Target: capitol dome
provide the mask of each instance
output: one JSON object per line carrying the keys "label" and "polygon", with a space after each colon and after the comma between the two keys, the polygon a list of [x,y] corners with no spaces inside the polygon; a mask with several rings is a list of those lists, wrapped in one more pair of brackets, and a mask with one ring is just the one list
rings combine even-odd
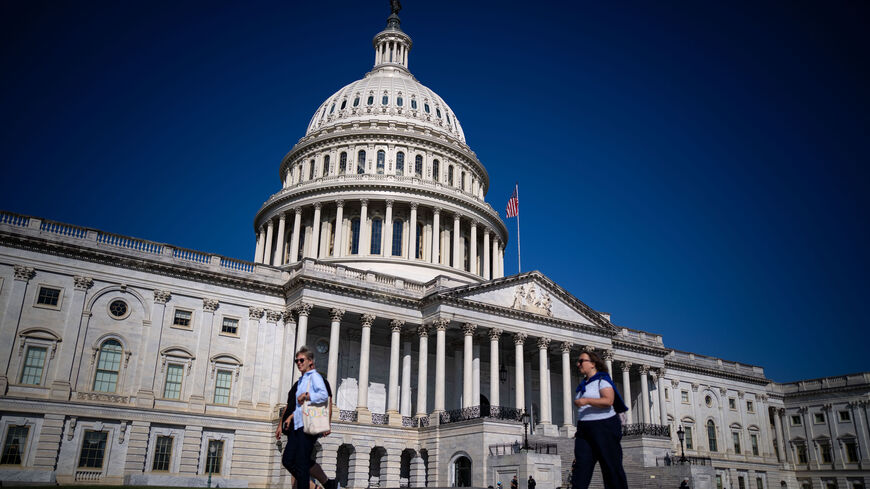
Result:
{"label": "capitol dome", "polygon": [[489,184],[488,172],[466,143],[464,133],[454,112],[441,97],[418,81],[409,71],[408,56],[412,46],[411,38],[401,30],[398,15],[389,16],[386,27],[373,38],[374,68],[361,79],[347,85],[325,100],[316,110],[304,135],[282,160],[279,170],[282,188],[265,202],[255,217],[254,226],[257,237],[256,262],[276,266],[293,266],[307,258],[360,270],[378,271],[411,281],[428,282],[439,275],[470,284],[503,276],[503,255],[508,233],[497,212],[484,200]]}

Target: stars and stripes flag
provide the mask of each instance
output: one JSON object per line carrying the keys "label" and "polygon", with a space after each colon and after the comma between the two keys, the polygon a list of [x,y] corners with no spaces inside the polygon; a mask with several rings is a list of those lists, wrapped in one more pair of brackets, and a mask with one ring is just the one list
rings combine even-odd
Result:
{"label": "stars and stripes flag", "polygon": [[508,218],[517,217],[519,212],[518,207],[518,185],[516,185],[513,193],[507,204],[506,210],[506,214]]}

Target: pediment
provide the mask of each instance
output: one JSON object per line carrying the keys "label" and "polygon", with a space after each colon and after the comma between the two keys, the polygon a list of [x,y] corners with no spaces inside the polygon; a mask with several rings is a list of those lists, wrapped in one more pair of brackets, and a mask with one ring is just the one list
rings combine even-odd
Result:
{"label": "pediment", "polygon": [[533,314],[569,322],[598,326],[610,330],[615,329],[606,318],[572,295],[539,272],[535,271],[514,276],[498,279],[482,284],[461,287],[445,293],[449,297],[515,311]]}

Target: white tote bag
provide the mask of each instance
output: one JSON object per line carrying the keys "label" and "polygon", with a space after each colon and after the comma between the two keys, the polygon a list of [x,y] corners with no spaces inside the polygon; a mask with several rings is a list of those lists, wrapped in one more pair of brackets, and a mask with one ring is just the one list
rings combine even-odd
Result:
{"label": "white tote bag", "polygon": [[[311,403],[309,399],[302,405],[303,429],[304,433],[311,435],[319,435],[324,433],[330,431],[329,398],[322,403]],[[310,379],[309,381],[309,397],[310,399]]]}

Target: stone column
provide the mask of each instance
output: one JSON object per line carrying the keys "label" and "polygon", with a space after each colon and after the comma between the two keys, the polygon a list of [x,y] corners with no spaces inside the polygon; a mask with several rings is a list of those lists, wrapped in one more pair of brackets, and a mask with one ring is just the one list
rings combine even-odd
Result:
{"label": "stone column", "polygon": [[[360,203],[361,205],[359,235],[360,235],[358,251],[358,256],[368,256],[370,253],[371,247],[367,213],[368,199],[361,199]],[[382,228],[382,235],[384,230]]]}
{"label": "stone column", "polygon": [[436,352],[435,399],[434,412],[440,412],[445,410],[445,384],[446,340],[446,330],[449,320],[441,318],[435,320],[433,324],[436,330]]}
{"label": "stone column", "polygon": [[481,396],[480,385],[481,376],[480,367],[480,344],[476,342],[473,345],[472,370],[472,406],[479,405]]}
{"label": "stone column", "polygon": [[494,406],[500,406],[499,353],[499,340],[503,330],[494,328],[489,330],[490,346],[490,403]]}
{"label": "stone column", "polygon": [[314,204],[314,214],[312,222],[312,230],[311,239],[306,244],[307,251],[305,255],[307,257],[314,258],[318,258],[321,218],[321,213],[322,205],[319,201]]}
{"label": "stone column", "polygon": [[516,404],[516,408],[521,410],[525,409],[524,391],[525,387],[524,376],[524,343],[527,337],[526,333],[514,333],[515,351],[515,382]]}
{"label": "stone column", "polygon": [[249,306],[248,310],[249,314],[249,318],[245,328],[240,329],[240,336],[244,336],[244,357],[247,364],[242,367],[241,376],[241,388],[239,406],[240,411],[247,409],[253,409],[257,393],[255,390],[256,373],[258,369],[257,360],[257,350],[263,340],[262,336],[265,331],[262,321],[264,314],[264,309],[256,306]]}
{"label": "stone column", "polygon": [[[343,214],[344,200],[336,200],[336,214],[333,247],[333,257],[340,257],[344,254],[342,252],[343,230]],[[363,226],[363,223],[361,219],[360,226],[361,230]]]}
{"label": "stone column", "polygon": [[287,261],[291,263],[298,261],[299,245],[299,236],[301,224],[301,217],[302,211],[301,207],[296,207],[294,210],[294,218],[293,229],[291,237],[290,254]]}
{"label": "stone column", "polygon": [[358,382],[358,399],[357,404],[358,422],[369,424],[371,423],[371,413],[368,408],[368,393],[370,358],[370,346],[371,326],[375,318],[373,314],[362,314],[361,319],[362,332],[361,337],[359,379]]}
{"label": "stone column", "polygon": [[278,231],[277,236],[277,244],[272,264],[275,266],[280,266],[284,264],[285,233],[286,219],[286,214],[282,212],[279,217]]}
{"label": "stone column", "polygon": [[562,377],[563,399],[563,426],[570,429],[574,422],[573,409],[573,400],[574,396],[571,384],[571,362],[570,358],[571,348],[571,343],[566,342],[561,344],[560,348],[562,356]]}
{"label": "stone column", "polygon": [[260,227],[257,233],[257,242],[254,262],[259,263],[263,263],[264,259],[265,244],[266,234],[264,228]]}
{"label": "stone column", "polygon": [[612,366],[614,355],[613,350],[605,350],[603,356],[607,369],[608,373],[612,378],[614,377],[613,364]]}
{"label": "stone column", "polygon": [[631,389],[630,374],[632,363],[623,361],[622,364],[622,379],[624,400],[629,408],[629,409],[626,413],[626,424],[633,424],[633,417]]}
{"label": "stone column", "polygon": [[550,342],[550,338],[538,337],[537,344],[539,351],[539,383],[540,407],[541,411],[540,416],[540,425],[546,425],[551,424],[550,396],[549,392],[550,384],[550,380],[548,374],[548,349]]}
{"label": "stone column", "polygon": [[494,236],[492,240],[492,245],[491,243],[492,251],[492,279],[500,278],[498,267],[498,239]]}
{"label": "stone column", "polygon": [[651,424],[651,420],[649,402],[648,380],[647,375],[650,369],[649,365],[641,365],[639,369],[641,384],[642,403],[643,423]]}
{"label": "stone column", "polygon": [[272,263],[272,249],[274,244],[273,237],[274,222],[270,219],[267,224],[267,228],[266,241],[264,253],[264,264],[268,264]]}
{"label": "stone column", "polygon": [[504,245],[503,243],[499,243],[499,275],[500,277],[504,277]]}
{"label": "stone column", "polygon": [[[662,367],[656,371],[658,378],[658,395],[660,415],[660,425],[667,425],[667,402],[665,398],[665,387],[666,383],[664,378],[666,370]],[[675,413],[675,423],[679,422],[676,418],[677,413]]]}
{"label": "stone column", "polygon": [[[72,388],[70,378],[75,357],[76,341],[62,341],[54,368],[54,380],[51,385],[50,398],[69,401]],[[76,338],[79,332],[87,292],[93,285],[94,281],[91,277],[74,276],[74,287],[69,307],[64,321],[63,338]],[[155,291],[155,301],[157,298],[157,291]],[[0,393],[5,392],[0,389]]]}
{"label": "stone column", "polygon": [[[303,302],[298,306],[297,311],[298,318],[297,323],[297,331],[296,350],[298,351],[302,346],[306,346],[307,336],[307,328],[308,318],[312,308],[313,308],[313,304]],[[293,381],[298,380],[300,376],[299,372],[294,363],[293,374]],[[295,360],[295,350],[292,355]]]}
{"label": "stone column", "polygon": [[254,385],[254,400],[257,408],[267,411],[272,408],[272,394],[277,386],[273,386],[275,352],[277,323],[281,316],[281,311],[265,309],[265,323],[261,322],[259,326],[256,355]]}
{"label": "stone column", "polygon": [[[775,450],[777,454],[779,462],[785,462],[786,448],[785,440],[783,438],[783,432],[779,414],[780,408],[774,408],[773,413],[775,432],[776,437],[775,442],[776,446]],[[769,421],[765,423],[769,426]],[[767,425],[766,429],[770,429]]]}
{"label": "stone column", "polygon": [[412,415],[411,394],[412,345],[410,340],[407,336],[403,344],[402,371],[401,389],[400,412],[403,417],[408,417]]}
{"label": "stone column", "polygon": [[452,247],[453,267],[459,269],[464,269],[464,266],[460,252],[461,248],[461,237],[460,214],[454,214],[453,236]]}
{"label": "stone column", "polygon": [[345,312],[344,310],[337,308],[330,309],[330,317],[331,321],[330,328],[330,335],[328,359],[327,379],[334,393],[333,404],[337,403],[338,375],[338,364],[340,341],[340,331],[341,321]]}
{"label": "stone column", "polygon": [[440,264],[440,213],[441,209],[437,207],[433,209],[433,221],[432,244],[431,262],[435,264]]}
{"label": "stone column", "polygon": [[[409,239],[408,252],[408,259],[411,260],[417,259],[416,252],[417,254],[417,210],[418,204],[415,202],[411,202],[410,205]],[[418,257],[422,259],[422,256]]]}
{"label": "stone column", "polygon": [[391,415],[390,419],[392,423],[393,418],[398,418],[399,404],[399,373],[400,333],[405,321],[395,319],[390,322],[391,332],[391,350],[389,368],[389,374],[388,397],[387,412]]}
{"label": "stone column", "polygon": [[468,408],[473,406],[473,382],[472,369],[473,347],[473,336],[476,329],[476,325],[469,323],[463,325],[464,340],[463,359],[463,390],[462,388],[463,397],[462,408]]}
{"label": "stone column", "polygon": [[393,200],[386,200],[386,207],[384,225],[383,234],[385,237],[385,244],[382,250],[383,256],[388,257],[392,256],[393,226]]}
{"label": "stone column", "polygon": [[427,415],[427,398],[428,340],[428,335],[429,329],[427,325],[421,324],[417,329],[419,337],[418,366],[417,400],[416,415],[419,417]]}
{"label": "stone column", "polygon": [[491,280],[492,276],[490,270],[490,233],[488,229],[484,229],[483,234],[483,278],[487,280]]}
{"label": "stone column", "polygon": [[472,220],[470,229],[469,248],[470,246],[469,255],[469,271],[476,275],[481,275],[477,267],[477,222]]}

